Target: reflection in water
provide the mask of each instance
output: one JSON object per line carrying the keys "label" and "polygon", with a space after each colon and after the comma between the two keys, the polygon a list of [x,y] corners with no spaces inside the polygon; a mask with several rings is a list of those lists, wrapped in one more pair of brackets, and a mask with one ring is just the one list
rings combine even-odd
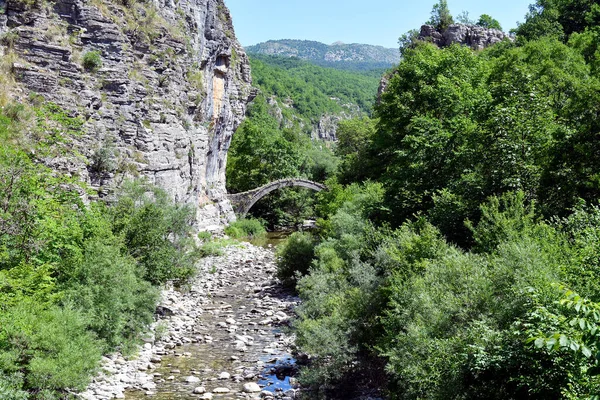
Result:
{"label": "reflection in water", "polygon": [[296,375],[297,370],[296,361],[291,355],[287,354],[275,360],[275,362],[269,363],[266,364],[261,375],[261,378],[258,382],[259,385],[264,386],[263,390],[271,392],[285,392],[293,388],[290,378]]}

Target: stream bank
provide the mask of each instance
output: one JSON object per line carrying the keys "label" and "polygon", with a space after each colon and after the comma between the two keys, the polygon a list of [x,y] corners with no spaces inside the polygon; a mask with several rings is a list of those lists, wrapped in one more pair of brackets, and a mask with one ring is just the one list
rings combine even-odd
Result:
{"label": "stream bank", "polygon": [[133,400],[150,398],[159,400],[176,399],[244,399],[265,398],[294,399],[299,397],[294,383],[295,361],[291,355],[293,337],[287,335],[285,328],[299,299],[282,289],[275,275],[276,269],[272,247],[257,247],[246,243],[225,248],[225,255],[203,259],[199,267],[200,271],[187,290],[178,291],[171,288],[164,291],[158,310],[161,315],[136,359],[128,361],[118,354],[103,359],[103,372],[80,397],[88,400],[122,398]]}

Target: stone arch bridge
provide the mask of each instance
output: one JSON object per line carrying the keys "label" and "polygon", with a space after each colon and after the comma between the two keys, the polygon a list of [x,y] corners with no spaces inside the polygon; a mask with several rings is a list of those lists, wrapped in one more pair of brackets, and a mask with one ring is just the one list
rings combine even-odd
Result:
{"label": "stone arch bridge", "polygon": [[234,194],[228,194],[228,197],[237,215],[244,217],[255,203],[270,193],[281,188],[288,187],[304,187],[318,192],[329,189],[323,184],[304,179],[296,178],[289,178],[287,179],[281,179],[252,190]]}

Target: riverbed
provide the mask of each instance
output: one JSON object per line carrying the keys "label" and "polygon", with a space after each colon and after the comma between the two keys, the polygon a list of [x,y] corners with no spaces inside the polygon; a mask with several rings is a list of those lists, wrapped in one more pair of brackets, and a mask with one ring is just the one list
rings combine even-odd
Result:
{"label": "riverbed", "polygon": [[[83,398],[100,400],[118,398],[133,400],[152,398],[157,400],[178,399],[243,399],[266,398],[293,399],[299,397],[294,378],[295,362],[291,354],[294,338],[288,332],[287,327],[298,299],[282,288],[276,278],[272,242],[260,247],[245,243],[228,247],[223,256],[202,259],[197,277],[188,288],[181,290],[170,288],[164,291],[158,311],[161,315],[137,357],[128,361],[118,354],[104,359],[105,374],[101,374],[84,394]],[[270,237],[276,241],[282,238]]]}

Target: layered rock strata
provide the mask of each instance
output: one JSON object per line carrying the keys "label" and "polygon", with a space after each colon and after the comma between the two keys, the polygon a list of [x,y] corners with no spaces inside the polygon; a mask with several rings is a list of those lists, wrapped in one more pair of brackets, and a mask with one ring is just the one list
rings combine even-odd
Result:
{"label": "layered rock strata", "polygon": [[0,30],[4,54],[13,53],[11,69],[17,79],[13,94],[20,102],[40,96],[85,121],[84,134],[74,139],[73,145],[83,157],[47,160],[49,165],[89,183],[101,197],[109,195],[126,179],[143,176],[166,191],[178,202],[197,206],[197,223],[199,229],[214,229],[235,217],[226,196],[225,175],[227,153],[233,133],[243,118],[247,102],[252,95],[250,68],[246,55],[235,37],[230,15],[222,0],[89,0],[58,0],[43,2],[0,0]]}

